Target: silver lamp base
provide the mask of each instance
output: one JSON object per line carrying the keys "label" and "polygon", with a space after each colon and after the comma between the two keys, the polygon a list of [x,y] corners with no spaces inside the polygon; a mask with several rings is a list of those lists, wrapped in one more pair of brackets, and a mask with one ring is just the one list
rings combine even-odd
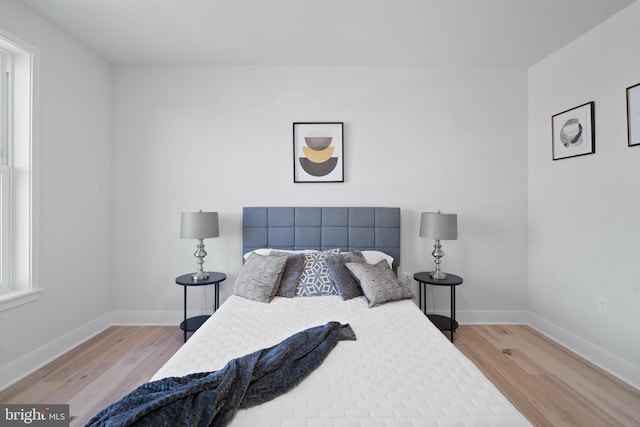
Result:
{"label": "silver lamp base", "polygon": [[439,240],[435,240],[434,250],[432,254],[434,258],[435,268],[431,275],[431,278],[438,280],[446,279],[447,276],[446,273],[442,272],[440,266],[441,262],[441,258],[444,256],[444,252],[442,251],[442,247]]}
{"label": "silver lamp base", "polygon": [[194,281],[198,281],[205,280],[209,278],[209,274],[203,271],[198,271],[198,272],[192,275],[192,277]]}
{"label": "silver lamp base", "polygon": [[197,245],[197,249],[194,255],[197,258],[198,270],[192,277],[194,281],[198,281],[205,280],[209,278],[209,273],[204,272],[203,268],[204,258],[207,254],[207,253],[204,249],[203,239],[197,239],[198,241]]}
{"label": "silver lamp base", "polygon": [[431,275],[431,278],[438,280],[441,280],[446,279],[447,275],[448,274],[441,272],[443,271],[433,271]]}

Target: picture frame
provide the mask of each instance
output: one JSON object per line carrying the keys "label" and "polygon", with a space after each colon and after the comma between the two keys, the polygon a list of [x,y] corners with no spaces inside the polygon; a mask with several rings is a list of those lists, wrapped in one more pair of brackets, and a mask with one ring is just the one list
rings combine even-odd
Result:
{"label": "picture frame", "polygon": [[640,146],[640,83],[626,88],[627,109],[628,139],[628,146]]}
{"label": "picture frame", "polygon": [[595,153],[595,103],[591,101],[552,116],[552,157],[554,161],[557,160],[581,156]]}
{"label": "picture frame", "polygon": [[294,183],[333,183],[344,182],[344,122],[294,122],[293,127],[293,161]]}

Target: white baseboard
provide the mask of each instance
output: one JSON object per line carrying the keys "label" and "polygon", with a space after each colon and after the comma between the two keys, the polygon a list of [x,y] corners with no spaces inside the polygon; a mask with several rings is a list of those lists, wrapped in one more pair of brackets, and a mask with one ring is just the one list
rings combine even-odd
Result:
{"label": "white baseboard", "polygon": [[570,350],[624,382],[637,389],[640,389],[640,367],[633,364],[609,352],[605,349],[594,344],[533,313],[529,313],[529,320],[527,324],[549,338]]}
{"label": "white baseboard", "polygon": [[[112,325],[160,325],[164,326],[177,325],[183,320],[184,316],[182,311],[165,312],[163,311],[118,311],[111,313],[111,321]],[[461,324],[527,324],[529,313],[525,311],[466,311],[456,310],[456,320]],[[447,316],[451,314],[446,310],[436,310],[435,314]],[[205,313],[195,312],[190,312],[187,317],[197,316]]]}
{"label": "white baseboard", "polygon": [[[111,313],[111,324],[121,326],[121,325],[142,326],[153,325],[162,326],[179,325],[184,317],[183,311],[116,311]],[[199,315],[199,313],[188,313],[188,317]]]}
{"label": "white baseboard", "polygon": [[35,350],[0,367],[0,390],[4,389],[64,354],[73,348],[108,328],[111,324],[109,315],[103,315],[62,336],[47,343]]}
{"label": "white baseboard", "polygon": [[[459,324],[475,325],[486,324],[527,324],[529,312],[525,311],[472,311],[456,310],[456,319]],[[437,311],[436,314],[440,314],[446,316],[450,316],[449,311],[444,310],[442,311]]]}

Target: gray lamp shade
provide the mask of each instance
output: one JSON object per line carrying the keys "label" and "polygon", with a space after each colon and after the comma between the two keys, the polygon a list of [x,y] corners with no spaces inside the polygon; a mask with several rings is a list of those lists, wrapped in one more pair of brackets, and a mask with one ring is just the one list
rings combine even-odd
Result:
{"label": "gray lamp shade", "polygon": [[419,237],[428,238],[436,240],[457,240],[457,214],[434,212],[422,212],[421,217]]}
{"label": "gray lamp shade", "polygon": [[218,237],[219,233],[218,212],[200,212],[183,212],[181,215],[181,221],[180,238],[185,239],[200,239]]}

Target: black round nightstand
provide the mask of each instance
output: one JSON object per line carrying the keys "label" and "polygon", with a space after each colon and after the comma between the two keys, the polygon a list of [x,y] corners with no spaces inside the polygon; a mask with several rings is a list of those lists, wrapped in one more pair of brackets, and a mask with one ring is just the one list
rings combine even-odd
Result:
{"label": "black round nightstand", "polygon": [[419,283],[419,303],[422,310],[426,315],[426,290],[423,291],[423,287],[427,284],[437,286],[449,286],[451,291],[451,317],[434,314],[427,315],[430,321],[441,331],[450,331],[450,339],[453,344],[454,332],[458,327],[458,323],[455,319],[455,287],[463,283],[463,278],[456,275],[447,273],[446,279],[433,279],[430,272],[419,272],[414,275],[414,279]]}
{"label": "black round nightstand", "polygon": [[215,312],[219,306],[219,284],[226,279],[226,274],[215,272],[208,272],[209,276],[207,279],[194,281],[192,273],[179,276],[175,280],[176,284],[183,286],[184,290],[184,321],[180,324],[180,328],[184,331],[184,343],[187,339],[187,332],[195,332],[211,315],[203,315],[192,317],[187,320],[187,288],[191,286],[198,286],[215,285],[215,297],[213,311]]}

